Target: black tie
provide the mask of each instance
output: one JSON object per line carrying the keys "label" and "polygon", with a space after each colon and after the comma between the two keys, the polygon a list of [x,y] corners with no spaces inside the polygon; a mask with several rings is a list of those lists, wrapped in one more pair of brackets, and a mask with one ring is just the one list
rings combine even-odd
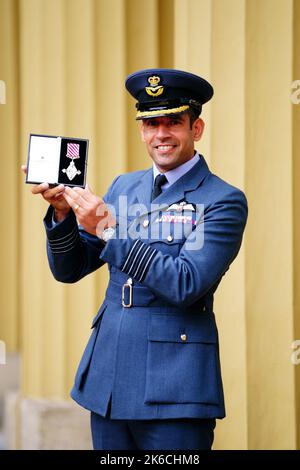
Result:
{"label": "black tie", "polygon": [[155,179],[153,188],[151,201],[153,200],[160,195],[162,191],[161,186],[165,184],[168,181],[165,175],[163,174],[158,174]]}

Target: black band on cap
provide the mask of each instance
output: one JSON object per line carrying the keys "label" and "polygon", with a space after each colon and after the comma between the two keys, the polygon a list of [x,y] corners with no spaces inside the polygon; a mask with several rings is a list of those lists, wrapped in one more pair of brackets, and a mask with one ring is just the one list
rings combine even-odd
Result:
{"label": "black band on cap", "polygon": [[139,102],[135,105],[138,111],[146,111],[159,110],[176,108],[182,105],[188,105],[192,107],[201,112],[202,107],[201,103],[195,100],[186,98],[179,98],[177,99],[159,100],[143,102]]}

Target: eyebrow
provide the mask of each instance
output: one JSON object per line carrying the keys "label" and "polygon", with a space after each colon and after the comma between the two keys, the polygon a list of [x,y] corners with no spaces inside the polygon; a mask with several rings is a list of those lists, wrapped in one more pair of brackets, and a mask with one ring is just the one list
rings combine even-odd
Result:
{"label": "eyebrow", "polygon": [[[184,120],[183,116],[178,115],[180,116],[174,115],[176,116],[165,116],[171,121],[183,122]],[[160,118],[150,117],[145,119],[144,118],[144,122],[148,122],[155,121]]]}
{"label": "eyebrow", "polygon": [[173,120],[182,120],[182,116],[180,115],[169,115],[171,116],[167,116],[168,119]]}

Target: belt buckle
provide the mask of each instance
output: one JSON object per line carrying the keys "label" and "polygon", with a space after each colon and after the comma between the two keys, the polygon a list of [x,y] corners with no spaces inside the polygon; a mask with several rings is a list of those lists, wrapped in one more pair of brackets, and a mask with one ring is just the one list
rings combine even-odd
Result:
{"label": "belt buckle", "polygon": [[[133,279],[129,278],[126,283],[122,286],[122,306],[126,308],[128,308],[132,306],[132,280]],[[129,303],[126,304],[125,301],[125,289],[128,288],[129,288]]]}

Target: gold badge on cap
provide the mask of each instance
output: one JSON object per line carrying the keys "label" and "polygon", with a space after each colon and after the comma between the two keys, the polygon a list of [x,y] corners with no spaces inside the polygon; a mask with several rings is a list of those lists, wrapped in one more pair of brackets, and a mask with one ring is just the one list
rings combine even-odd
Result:
{"label": "gold badge on cap", "polygon": [[160,96],[163,92],[164,91],[164,87],[162,85],[158,85],[160,81],[160,77],[158,76],[152,76],[148,78],[148,81],[150,85],[149,87],[145,87],[146,93],[151,96],[154,97]]}

